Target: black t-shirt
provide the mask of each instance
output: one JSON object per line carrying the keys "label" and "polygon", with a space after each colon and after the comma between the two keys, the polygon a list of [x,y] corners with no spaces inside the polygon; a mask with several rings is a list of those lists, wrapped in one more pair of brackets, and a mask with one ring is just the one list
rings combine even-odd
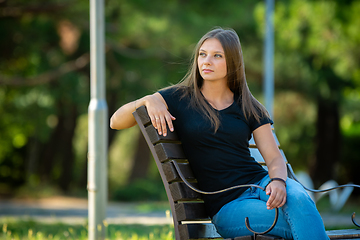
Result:
{"label": "black t-shirt", "polygon": [[[251,184],[259,181],[268,173],[254,159],[250,154],[248,141],[250,140],[251,134],[254,130],[262,125],[269,123],[273,123],[271,119],[265,117],[261,119],[260,123],[253,118],[246,119],[240,106],[237,101],[238,96],[234,96],[234,101],[232,105],[218,112],[221,123],[219,129],[215,133],[210,121],[199,111],[190,106],[190,97],[181,98],[183,92],[174,87],[159,91],[167,103],[170,112],[176,119],[173,123],[176,131],[182,143],[185,154],[198,181],[199,189],[205,191],[215,191],[241,184]],[[210,217],[213,217],[220,209],[224,205],[240,196],[247,189],[243,188],[233,190],[213,195],[204,195],[205,206]]]}

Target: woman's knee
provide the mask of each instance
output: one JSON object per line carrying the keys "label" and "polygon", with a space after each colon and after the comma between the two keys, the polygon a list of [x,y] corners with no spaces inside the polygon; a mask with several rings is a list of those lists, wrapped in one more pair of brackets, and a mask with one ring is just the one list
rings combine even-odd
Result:
{"label": "woman's knee", "polygon": [[[241,201],[237,202],[233,202],[228,205],[225,205],[213,218],[213,222],[217,229],[220,234],[227,237],[232,236],[242,236],[251,234],[251,232],[246,228],[245,223],[245,218],[248,217],[251,225],[255,231],[261,232],[267,230],[273,223],[275,216],[275,210],[267,210],[265,202],[260,200],[252,200],[248,199]],[[279,218],[275,228],[274,232],[278,233],[278,231],[287,234],[291,233],[290,228],[282,212],[280,210],[279,214]]]}
{"label": "woman's knee", "polygon": [[[222,237],[227,238],[231,238],[249,235],[253,235],[247,228],[245,224],[245,215],[237,218],[235,222],[230,216],[230,220],[222,215],[222,219],[216,219],[218,220],[213,222],[218,232]],[[269,229],[273,223],[275,218],[275,214],[274,210],[267,210],[265,205],[262,207],[263,211],[259,212],[252,212],[248,211],[246,216],[249,218],[250,225],[252,229],[258,232],[263,232]],[[281,211],[279,213],[279,217],[275,226],[270,232],[269,234],[276,236],[282,237],[286,239],[291,239],[292,237],[291,229],[289,225]]]}
{"label": "woman's knee", "polygon": [[302,204],[309,205],[307,204],[315,205],[315,204],[309,195],[303,187],[297,182],[292,179],[288,179],[287,182],[287,203],[289,204],[293,204],[293,203],[298,205],[298,207]]}

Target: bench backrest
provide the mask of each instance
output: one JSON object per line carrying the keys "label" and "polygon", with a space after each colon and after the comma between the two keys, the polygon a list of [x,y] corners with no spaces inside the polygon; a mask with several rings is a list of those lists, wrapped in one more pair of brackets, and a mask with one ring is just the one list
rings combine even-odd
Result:
{"label": "bench backrest", "polygon": [[[202,195],[192,190],[184,184],[171,161],[173,160],[177,161],[182,173],[189,182],[195,187],[197,187],[197,183],[182,148],[182,146],[175,131],[173,132],[167,131],[168,133],[166,137],[158,135],[157,131],[153,126],[144,105],[136,110],[133,114],[143,134],[155,160],[165,188],[170,205],[174,223],[175,236],[176,240],[201,239],[222,239],[216,230],[205,210]],[[252,138],[249,143],[252,156],[261,164],[266,168],[265,163],[259,151],[256,147],[254,140]],[[275,133],[275,138],[278,143]]]}

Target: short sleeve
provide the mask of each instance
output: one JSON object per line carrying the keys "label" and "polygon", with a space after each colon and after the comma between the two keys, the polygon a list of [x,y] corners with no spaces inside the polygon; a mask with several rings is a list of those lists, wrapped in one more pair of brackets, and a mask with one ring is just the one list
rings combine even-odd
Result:
{"label": "short sleeve", "polygon": [[268,116],[264,116],[260,118],[260,121],[257,121],[253,116],[250,121],[250,126],[251,132],[252,132],[258,128],[259,127],[266,124],[270,123],[272,125],[274,123],[271,118],[267,117]]}

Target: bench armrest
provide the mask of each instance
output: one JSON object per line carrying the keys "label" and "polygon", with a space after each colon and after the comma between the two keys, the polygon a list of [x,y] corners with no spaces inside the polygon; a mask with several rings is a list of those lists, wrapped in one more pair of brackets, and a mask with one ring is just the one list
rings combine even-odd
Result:
{"label": "bench armrest", "polygon": [[[196,192],[207,195],[220,193],[239,188],[250,187],[254,187],[259,188],[264,191],[266,190],[262,187],[258,185],[253,184],[239,185],[224,189],[216,191],[210,192],[203,191],[196,188],[191,185],[186,179],[181,171],[181,170],[178,164],[178,163],[174,160],[169,161],[173,164],[178,174],[184,183],[191,189]],[[245,219],[245,224],[248,230],[252,232],[254,236],[259,235],[263,235],[271,231],[275,226],[277,222],[278,218],[278,208],[275,208],[275,218],[273,223],[270,227],[270,228],[263,232],[257,232],[252,229],[250,225],[249,219],[247,216]]]}

